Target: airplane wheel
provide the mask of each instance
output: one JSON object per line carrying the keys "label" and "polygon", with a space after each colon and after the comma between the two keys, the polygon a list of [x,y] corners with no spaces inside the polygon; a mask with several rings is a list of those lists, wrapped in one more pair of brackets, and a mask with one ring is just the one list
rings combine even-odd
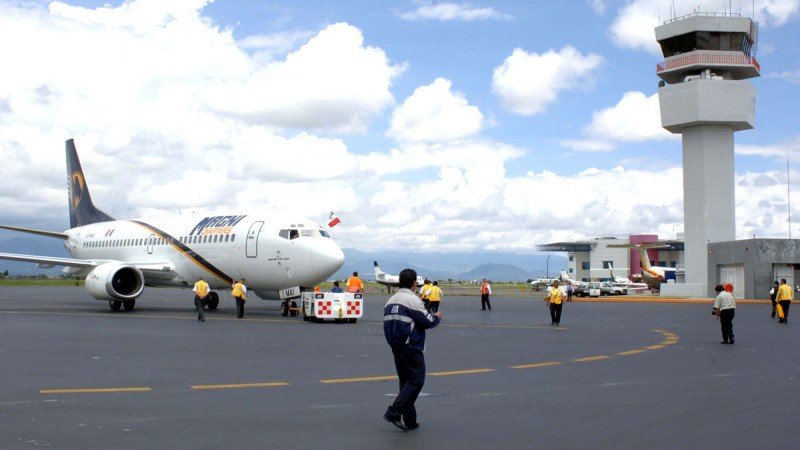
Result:
{"label": "airplane wheel", "polygon": [[135,300],[131,300],[122,302],[123,304],[123,306],[126,311],[130,311],[134,310],[135,306]]}
{"label": "airplane wheel", "polygon": [[291,303],[290,316],[292,317],[296,317],[298,314],[298,310],[296,302],[292,301]]}
{"label": "airplane wheel", "polygon": [[109,305],[111,310],[114,311],[120,311],[123,302],[119,301],[109,301]]}
{"label": "airplane wheel", "polygon": [[357,318],[351,318],[347,320],[350,321],[348,322],[354,324],[357,323]]}
{"label": "airplane wheel", "polygon": [[215,310],[218,308],[219,302],[219,297],[217,293],[216,292],[212,292],[209,294],[209,298],[206,302],[206,307],[210,310]]}
{"label": "airplane wheel", "polygon": [[323,320],[325,319],[318,317],[315,319],[317,323],[321,323],[325,321]]}
{"label": "airplane wheel", "polygon": [[288,302],[284,301],[281,304],[281,316],[286,317],[288,316],[289,312],[289,307]]}

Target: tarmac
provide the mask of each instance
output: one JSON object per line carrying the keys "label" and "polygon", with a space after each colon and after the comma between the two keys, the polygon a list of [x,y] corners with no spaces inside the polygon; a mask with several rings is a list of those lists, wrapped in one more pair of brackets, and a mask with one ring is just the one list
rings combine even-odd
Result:
{"label": "tarmac", "polygon": [[397,390],[392,358],[382,334],[382,308],[387,295],[368,296],[364,317],[355,324],[315,323],[280,317],[277,302],[248,300],[244,319],[235,319],[235,304],[226,292],[218,311],[206,312],[207,322],[197,322],[189,290],[147,288],[133,312],[111,312],[106,302],[94,301],[82,287],[0,287],[0,380],[0,448],[173,448],[435,448],[716,449],[791,448],[800,446],[800,432],[797,401],[800,396],[800,321],[796,304],[790,311],[789,325],[779,325],[765,302],[741,302],[734,318],[735,345],[720,345],[721,333],[708,302],[588,301],[566,303],[560,327],[552,327],[542,297],[493,297],[493,311],[481,311],[479,297],[443,298],[444,323],[428,333],[426,357],[429,375],[417,406],[421,428],[404,433],[381,419]]}

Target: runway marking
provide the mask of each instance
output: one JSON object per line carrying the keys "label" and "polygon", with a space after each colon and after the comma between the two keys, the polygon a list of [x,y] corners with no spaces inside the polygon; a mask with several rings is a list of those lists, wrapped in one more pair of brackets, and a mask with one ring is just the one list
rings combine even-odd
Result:
{"label": "runway marking", "polygon": [[511,368],[520,369],[524,369],[544,367],[560,365],[565,363],[558,361],[550,361],[546,362],[527,364],[508,366]]}
{"label": "runway marking", "polygon": [[636,349],[634,350],[630,350],[617,353],[616,354],[616,355],[623,356],[627,356],[634,355],[646,352],[648,350],[640,349]]}
{"label": "runway marking", "polygon": [[386,381],[397,380],[397,376],[374,376],[372,377],[344,378],[340,379],[327,379],[319,380],[320,382],[328,384],[345,383],[369,382],[378,381]]}
{"label": "runway marking", "polygon": [[589,362],[603,360],[612,358],[612,356],[603,355],[599,355],[597,356],[593,356],[580,358],[572,359],[573,362]]}
{"label": "runway marking", "polygon": [[649,350],[657,350],[662,349],[666,347],[666,345],[662,344],[655,344],[657,345],[653,345],[645,347],[644,348],[644,349]]}
{"label": "runway marking", "polygon": [[286,382],[264,382],[260,383],[253,383],[231,384],[205,385],[195,385],[191,386],[192,389],[197,390],[213,390],[228,389],[251,388],[278,387],[286,386],[290,386],[290,384]]}
{"label": "runway marking", "polygon": [[452,371],[448,371],[432,372],[428,373],[429,376],[449,376],[462,375],[482,373],[493,372],[496,370],[494,369],[484,368],[482,369],[472,369]]}
{"label": "runway marking", "polygon": [[148,387],[130,387],[126,388],[86,388],[64,389],[42,389],[38,392],[45,395],[50,394],[69,394],[92,393],[115,393],[138,392],[151,392],[152,389]]}

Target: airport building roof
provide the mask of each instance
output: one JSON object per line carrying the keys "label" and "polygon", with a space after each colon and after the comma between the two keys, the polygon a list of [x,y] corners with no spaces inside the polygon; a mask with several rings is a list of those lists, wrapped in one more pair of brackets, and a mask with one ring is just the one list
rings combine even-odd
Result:
{"label": "airport building roof", "polygon": [[588,241],[577,241],[575,242],[561,242],[539,245],[536,246],[536,250],[544,252],[589,252],[596,243]]}

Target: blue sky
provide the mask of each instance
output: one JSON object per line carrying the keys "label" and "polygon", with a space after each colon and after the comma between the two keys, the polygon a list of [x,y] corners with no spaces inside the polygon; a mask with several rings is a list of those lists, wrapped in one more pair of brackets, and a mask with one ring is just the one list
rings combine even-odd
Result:
{"label": "blue sky", "polygon": [[0,38],[18,45],[0,48],[3,64],[16,70],[0,73],[0,200],[5,206],[0,222],[66,229],[63,175],[63,140],[75,137],[96,203],[116,217],[233,210],[292,210],[322,222],[333,209],[344,222],[333,231],[342,246],[366,250],[418,248],[422,251],[530,251],[533,245],[557,240],[656,232],[668,238],[683,228],[680,140],[660,128],[656,101],[658,52],[652,28],[667,17],[673,2],[679,15],[699,10],[721,12],[729,6],[760,23],[758,59],[763,75],[751,81],[757,89],[756,129],[736,134],[737,236],[786,236],[786,154],[800,199],[798,114],[800,78],[800,0],[742,2],[653,0],[541,2],[315,1],[61,1],[0,1]]}

